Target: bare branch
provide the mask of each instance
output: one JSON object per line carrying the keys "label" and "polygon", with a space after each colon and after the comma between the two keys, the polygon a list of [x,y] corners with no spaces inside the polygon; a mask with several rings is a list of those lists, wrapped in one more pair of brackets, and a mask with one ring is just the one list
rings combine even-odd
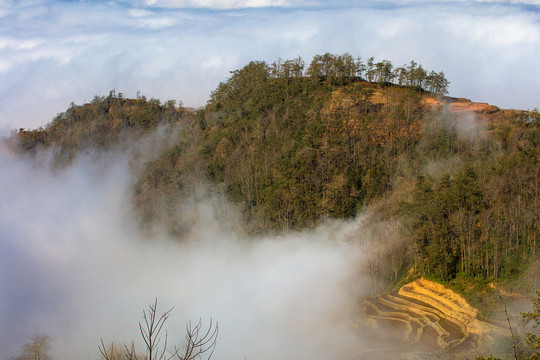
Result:
{"label": "bare branch", "polygon": [[210,320],[210,324],[204,335],[201,333],[202,327],[202,321],[200,318],[199,321],[194,327],[190,321],[186,326],[186,342],[184,350],[182,351],[183,355],[180,355],[180,349],[176,348],[174,353],[179,360],[191,360],[199,358],[204,354],[208,353],[207,359],[210,359],[214,352],[219,331],[219,327],[217,322],[214,327],[213,319]]}
{"label": "bare branch", "polygon": [[138,357],[136,353],[134,342],[132,340],[130,348],[124,344],[124,355],[127,360],[138,360]]}
{"label": "bare branch", "polygon": [[516,348],[516,345],[514,336],[512,328],[510,321],[509,315],[508,314],[506,305],[501,295],[499,295],[499,297],[503,305],[504,310],[508,324],[509,329],[512,341],[513,349],[514,356],[515,360],[519,360],[518,359]]}
{"label": "bare branch", "polygon": [[170,315],[172,308],[162,314],[158,318],[157,313],[157,299],[156,297],[154,304],[150,305],[148,311],[143,310],[143,316],[144,324],[139,321],[139,329],[146,346],[147,360],[162,360],[164,359],[167,346],[167,336],[166,334],[163,348],[161,352],[159,350],[159,346],[161,339],[160,334],[166,321]]}
{"label": "bare branch", "polygon": [[[102,345],[98,345],[98,348],[100,352],[105,360],[112,360],[110,353],[109,355],[106,348],[104,344],[104,342],[102,338],[100,338],[101,344]],[[113,349],[114,344],[111,344],[111,353],[114,353],[114,347]]]}
{"label": "bare branch", "polygon": [[122,356],[114,351],[114,344],[112,344],[109,351],[106,348],[102,339],[99,348],[101,354],[105,360],[117,360],[123,356],[127,360],[193,360],[201,358],[204,354],[207,360],[210,360],[214,352],[219,331],[218,324],[211,319],[208,329],[203,329],[203,323],[201,318],[194,326],[191,321],[186,324],[186,330],[185,345],[181,347],[174,346],[172,352],[168,347],[168,333],[165,331],[164,337],[160,336],[165,324],[173,308],[166,311],[159,316],[157,312],[157,299],[150,305],[147,310],[143,310],[143,320],[139,322],[139,330],[144,342],[146,349],[146,356],[141,358],[137,355],[133,341],[131,342],[131,346],[124,344],[124,350]]}

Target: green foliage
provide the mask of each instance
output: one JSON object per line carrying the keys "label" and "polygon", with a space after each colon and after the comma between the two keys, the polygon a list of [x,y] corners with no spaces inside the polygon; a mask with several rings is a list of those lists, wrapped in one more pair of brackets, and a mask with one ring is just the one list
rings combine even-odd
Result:
{"label": "green foliage", "polygon": [[[400,210],[408,235],[414,243],[420,265],[417,270],[421,273],[445,281],[453,279],[459,272],[485,279],[511,279],[519,275],[538,254],[536,240],[539,234],[538,224],[540,211],[537,192],[539,164],[538,124],[509,112],[495,115],[487,137],[477,140],[469,140],[460,135],[456,126],[452,125],[450,113],[427,123],[425,135],[419,143],[417,156],[413,162],[420,166],[425,160],[443,162],[453,157],[455,166],[440,173],[418,178],[411,200],[402,204]],[[499,146],[490,136],[500,139],[503,146]]]}
{"label": "green foliage", "polygon": [[369,58],[365,64],[362,62],[360,57],[355,59],[348,53],[341,55],[337,55],[326,53],[323,55],[315,55],[306,72],[307,76],[321,80],[334,85],[346,85],[355,80],[364,78],[369,82],[374,82],[383,85],[395,84],[396,85],[412,87],[418,90],[425,90],[436,95],[443,95],[448,93],[447,89],[450,83],[445,77],[444,72],[438,72],[432,71],[428,73],[422,66],[413,61],[408,65],[404,65],[395,69],[391,61],[385,60],[376,63],[373,57]]}
{"label": "green foliage", "polygon": [[[376,91],[383,91],[379,86],[360,81],[352,72],[339,73],[337,65],[340,61],[353,66],[353,61],[347,56],[337,58],[327,54],[316,58],[308,70],[309,77],[293,75],[283,69],[283,64],[294,64],[301,69],[301,59],[275,63],[269,66],[262,62],[252,62],[242,69],[233,72],[231,78],[219,86],[208,105],[199,115],[203,131],[198,150],[207,169],[206,175],[214,181],[225,183],[230,198],[242,204],[247,219],[268,229],[281,230],[311,226],[324,217],[353,217],[363,204],[390,191],[399,152],[407,148],[413,148],[419,138],[421,125],[414,115],[419,113],[418,107],[405,112],[401,110],[403,102],[418,104],[419,100],[406,89],[398,90],[398,100],[376,105],[369,100]],[[319,81],[318,76],[348,77],[349,81]],[[324,74],[315,75],[314,65],[323,67]],[[325,62],[335,60],[332,65]]]}
{"label": "green foliage", "polygon": [[[413,219],[410,225],[412,238],[422,265],[421,270],[423,274],[436,274],[440,276],[440,280],[447,281],[454,278],[459,270],[459,259],[464,256],[460,249],[475,232],[475,226],[478,214],[482,206],[482,195],[475,170],[467,166],[453,177],[447,175],[438,180],[420,178],[413,195],[412,203],[403,204],[403,212],[408,217],[412,215]],[[464,266],[463,261],[461,265],[463,271]]]}
{"label": "green foliage", "polygon": [[17,135],[17,147],[20,152],[34,152],[40,148],[54,146],[56,158],[60,163],[69,162],[79,151],[91,148],[95,150],[106,150],[121,144],[125,145],[130,141],[156,129],[158,125],[177,122],[185,115],[182,108],[176,108],[174,101],[169,101],[163,105],[156,99],[147,100],[144,96],[136,99],[127,99],[111,90],[108,97],[95,97],[91,103],[78,106],[72,103],[66,111],[56,116],[52,122],[44,129],[32,130],[20,129]]}

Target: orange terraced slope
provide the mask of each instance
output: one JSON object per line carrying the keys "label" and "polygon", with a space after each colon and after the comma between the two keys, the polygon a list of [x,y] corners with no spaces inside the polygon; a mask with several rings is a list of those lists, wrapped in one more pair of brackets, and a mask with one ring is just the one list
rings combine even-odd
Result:
{"label": "orange terraced slope", "polygon": [[443,105],[447,106],[448,110],[453,113],[472,112],[479,114],[492,114],[501,110],[496,106],[485,103],[472,102],[471,100],[463,98],[456,98],[446,97],[442,100],[435,99],[432,97],[428,97],[424,99],[424,104],[434,106],[439,106]]}
{"label": "orange terraced slope", "polygon": [[493,331],[493,327],[482,322],[477,319],[477,310],[471,306],[458,294],[440,284],[424,279],[419,279],[402,287],[397,291],[382,295],[367,298],[363,304],[363,331],[368,331],[374,339],[370,343],[371,347],[364,349],[358,358],[365,359],[437,359],[444,355],[463,356],[478,348],[483,336]]}
{"label": "orange terraced slope", "polygon": [[[466,98],[458,98],[446,96],[440,98],[425,94],[422,101],[423,105],[430,107],[437,107],[444,106],[452,113],[458,113],[471,112],[477,114],[487,115],[496,113],[500,111],[507,111],[496,106],[480,102],[474,102]],[[369,100],[376,104],[384,104],[388,101],[386,92],[382,91],[376,91]]]}

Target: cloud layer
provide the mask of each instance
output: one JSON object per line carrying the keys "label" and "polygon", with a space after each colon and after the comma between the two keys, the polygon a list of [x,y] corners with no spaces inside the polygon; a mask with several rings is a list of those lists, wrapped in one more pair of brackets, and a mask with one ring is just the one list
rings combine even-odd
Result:
{"label": "cloud layer", "polygon": [[0,153],[0,313],[0,346],[2,359],[15,355],[21,345],[33,335],[46,334],[53,337],[52,354],[54,359],[97,359],[99,340],[125,342],[139,338],[137,324],[145,308],[157,297],[161,311],[174,307],[167,328],[170,342],[181,345],[185,322],[201,318],[208,324],[210,317],[219,322],[220,334],[215,356],[221,359],[341,359],[357,350],[360,340],[351,330],[349,322],[356,300],[366,286],[358,273],[362,259],[361,248],[345,240],[345,235],[357,226],[353,223],[333,223],[315,230],[276,238],[242,239],[223,229],[212,215],[211,199],[200,204],[201,227],[188,242],[179,243],[164,236],[148,238],[140,232],[130,208],[130,176],[125,157],[118,155],[96,161],[84,158],[64,171],[50,171],[45,153],[38,161],[19,159],[3,148]]}
{"label": "cloud layer", "polygon": [[451,95],[467,97],[475,101],[485,101],[502,107],[521,108],[539,107],[540,71],[538,67],[540,42],[539,6],[536,1],[457,1],[435,2],[425,1],[365,2],[355,5],[342,2],[267,0],[235,0],[231,1],[191,0],[179,1],[167,0],[90,2],[54,1],[0,1],[0,130],[46,125],[58,112],[64,111],[71,102],[80,103],[91,100],[95,95],[106,95],[111,88],[134,97],[138,89],[149,97],[180,100],[187,106],[204,105],[211,91],[233,71],[253,60],[272,61],[279,57],[286,58],[303,57],[309,62],[314,54],[328,52],[338,53],[349,52],[356,56],[386,58],[398,66],[414,59],[430,69],[444,71],[451,82]]}

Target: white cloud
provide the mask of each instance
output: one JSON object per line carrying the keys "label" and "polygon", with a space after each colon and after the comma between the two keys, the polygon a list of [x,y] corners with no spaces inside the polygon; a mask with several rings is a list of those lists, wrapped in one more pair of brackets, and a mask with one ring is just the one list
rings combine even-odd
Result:
{"label": "white cloud", "polygon": [[34,48],[39,45],[43,43],[43,40],[38,38],[34,39],[18,39],[11,37],[0,38],[0,50],[4,50],[4,49],[16,51],[21,50],[28,50]]}
{"label": "white cloud", "polygon": [[[480,3],[484,2],[489,3],[513,4],[522,5],[540,5],[540,1],[538,0],[476,0],[476,2],[480,2]],[[464,1],[468,1],[466,0],[461,0]],[[452,0],[447,0],[450,1]]]}
{"label": "white cloud", "polygon": [[[477,3],[496,3],[501,4],[524,5],[540,5],[540,0],[442,0],[443,2],[448,3],[463,3],[475,5],[473,4]],[[404,5],[418,3],[437,3],[433,0],[394,0],[393,3]],[[389,3],[384,0],[374,0],[377,2],[383,2]]]}
{"label": "white cloud", "polygon": [[136,0],[129,3],[139,6],[143,6],[179,9],[184,8],[200,8],[223,9],[252,8],[280,6],[286,6],[291,1],[287,0],[139,0],[141,1]]}
{"label": "white cloud", "polygon": [[502,49],[523,46],[533,46],[539,42],[540,38],[539,27],[527,18],[516,19],[512,16],[498,16],[496,21],[492,18],[482,18],[475,21],[465,18],[460,19],[449,24],[456,37],[480,45]]}
{"label": "white cloud", "polygon": [[[431,69],[445,72],[452,83],[450,89],[452,94],[490,103],[503,107],[530,108],[539,106],[536,95],[540,90],[540,74],[537,65],[540,55],[534,50],[540,48],[540,12],[505,3],[454,2],[366,3],[355,5],[338,2],[330,4],[313,1],[250,3],[255,6],[272,5],[264,8],[243,8],[248,2],[221,2],[228,10],[164,8],[139,2],[46,2],[3,2],[0,10],[11,15],[3,18],[0,32],[0,128],[35,127],[49,122],[55,114],[64,110],[70,102],[81,103],[114,88],[129,96],[134,96],[137,90],[150,97],[180,100],[187,106],[204,105],[211,91],[234,70],[253,60],[272,60],[302,56],[308,63],[314,54],[328,52],[340,53],[347,52],[364,57],[387,58],[400,65],[414,59]],[[209,3],[191,3],[195,6],[216,6]]]}

